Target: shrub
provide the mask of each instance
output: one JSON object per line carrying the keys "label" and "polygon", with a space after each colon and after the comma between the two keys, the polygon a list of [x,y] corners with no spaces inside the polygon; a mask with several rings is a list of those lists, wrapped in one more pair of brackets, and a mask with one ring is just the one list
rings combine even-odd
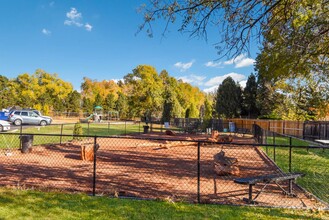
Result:
{"label": "shrub", "polygon": [[[83,134],[83,132],[81,124],[79,122],[75,124],[73,132],[73,135],[81,135]],[[74,138],[72,139],[76,140],[80,140],[81,138],[82,137],[78,137],[74,136]]]}

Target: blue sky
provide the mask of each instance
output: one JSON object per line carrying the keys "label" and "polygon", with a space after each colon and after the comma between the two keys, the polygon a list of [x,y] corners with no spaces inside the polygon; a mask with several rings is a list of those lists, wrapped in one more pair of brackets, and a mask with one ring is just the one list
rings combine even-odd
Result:
{"label": "blue sky", "polygon": [[233,60],[219,60],[214,44],[218,41],[219,34],[214,28],[210,28],[208,35],[208,42],[202,39],[190,38],[188,34],[178,32],[178,25],[169,25],[169,32],[163,37],[164,22],[160,21],[156,22],[153,27],[155,33],[153,38],[149,38],[145,32],[136,33],[144,17],[136,11],[140,5],[149,1],[147,0],[48,0],[0,0],[0,74],[12,78],[23,73],[34,73],[36,69],[40,68],[50,73],[57,73],[63,80],[71,82],[75,89],[79,90],[83,77],[99,80],[122,79],[124,75],[131,72],[137,65],[146,64],[154,66],[158,72],[166,68],[170,75],[196,86],[205,91],[209,91],[216,87],[229,75],[244,85],[249,74],[253,72],[253,64],[257,51],[257,45],[251,47],[250,56],[242,54]]}

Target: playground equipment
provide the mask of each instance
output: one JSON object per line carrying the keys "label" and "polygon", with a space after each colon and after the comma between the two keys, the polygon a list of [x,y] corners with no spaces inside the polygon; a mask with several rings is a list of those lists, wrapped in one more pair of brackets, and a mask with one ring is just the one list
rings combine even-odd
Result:
{"label": "playground equipment", "polygon": [[88,116],[88,117],[84,119],[80,119],[80,122],[83,123],[88,123],[90,119],[91,121],[93,118],[93,122],[101,122],[101,121],[103,117],[103,108],[100,106],[95,106],[94,108],[94,112]]}
{"label": "playground equipment", "polygon": [[108,114],[108,120],[119,120],[119,112],[117,111],[109,111]]}

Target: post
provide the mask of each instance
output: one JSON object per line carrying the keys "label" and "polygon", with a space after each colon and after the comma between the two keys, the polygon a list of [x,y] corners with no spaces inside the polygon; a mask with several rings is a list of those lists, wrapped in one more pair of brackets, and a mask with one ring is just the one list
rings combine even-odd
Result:
{"label": "post", "polygon": [[197,153],[197,201],[200,205],[200,142],[198,142]]}
{"label": "post", "polygon": [[141,121],[139,121],[139,136],[141,134],[140,127]]}
{"label": "post", "polygon": [[303,134],[302,132],[303,137],[301,138],[305,139],[305,120],[303,123]]}
{"label": "post", "polygon": [[282,124],[282,133],[285,134],[285,121],[283,121]]}
{"label": "post", "polygon": [[289,172],[293,171],[292,170],[291,168],[292,156],[292,139],[290,136],[289,143],[290,141],[289,146],[290,144],[289,151]]}
{"label": "post", "polygon": [[108,134],[110,134],[110,120],[108,123]]}
{"label": "post", "polygon": [[126,125],[127,121],[125,119],[125,137],[127,134],[127,130]]}
{"label": "post", "polygon": [[61,131],[60,142],[60,146],[62,144],[62,140],[63,130],[63,124],[61,124]]}
{"label": "post", "polygon": [[22,149],[22,123],[20,126],[20,149]]}
{"label": "post", "polygon": [[96,160],[97,154],[96,156],[97,150],[96,146],[97,142],[97,138],[95,135],[94,140],[94,151],[93,166],[93,196],[95,196],[96,192]]}
{"label": "post", "polygon": [[89,130],[90,122],[88,122],[88,126],[87,133],[89,136]]}
{"label": "post", "polygon": [[321,139],[321,123],[319,123],[318,135],[318,139]]}
{"label": "post", "polygon": [[273,152],[273,157],[275,163],[276,161],[276,149],[275,136],[275,132],[273,132],[273,147],[274,145]]}

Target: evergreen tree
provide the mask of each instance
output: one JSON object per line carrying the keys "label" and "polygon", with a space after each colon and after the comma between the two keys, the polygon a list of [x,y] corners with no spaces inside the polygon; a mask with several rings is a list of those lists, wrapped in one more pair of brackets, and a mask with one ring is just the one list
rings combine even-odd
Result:
{"label": "evergreen tree", "polygon": [[234,81],[231,77],[227,77],[219,86],[217,91],[216,102],[216,110],[219,116],[221,117],[232,118],[240,116],[241,111],[242,97],[241,92],[241,88],[239,84],[234,82]]}
{"label": "evergreen tree", "polygon": [[242,114],[247,116],[249,118],[257,118],[259,113],[256,102],[257,94],[257,84],[255,75],[251,74],[248,78],[246,85],[243,92],[243,105]]}

